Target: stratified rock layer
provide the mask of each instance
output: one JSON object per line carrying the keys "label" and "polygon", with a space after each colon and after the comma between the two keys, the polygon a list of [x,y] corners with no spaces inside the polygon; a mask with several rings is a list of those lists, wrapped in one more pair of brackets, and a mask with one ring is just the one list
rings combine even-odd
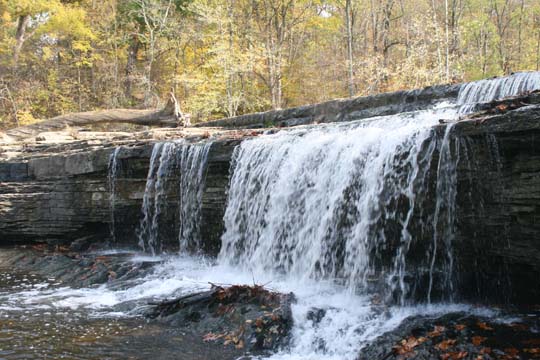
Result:
{"label": "stratified rock layer", "polygon": [[[494,302],[535,303],[540,296],[540,183],[540,105],[530,105],[514,110],[461,121],[454,128],[459,149],[458,175],[457,232],[453,248],[455,256],[457,292],[470,299]],[[0,161],[0,243],[25,242],[69,243],[91,235],[97,241],[109,239],[110,203],[107,175],[110,155],[118,145],[124,146],[119,155],[119,170],[116,182],[115,233],[117,242],[137,246],[136,232],[141,216],[141,208],[153,139],[141,140],[129,139],[122,142],[102,142],[98,144],[81,141],[61,145],[28,145],[17,154]],[[249,130],[242,133],[230,131],[217,136],[202,136],[213,142],[209,153],[200,223],[203,252],[214,255],[218,253],[222,233],[230,164],[234,148],[243,140],[258,134]],[[178,247],[178,200],[173,191],[167,198],[168,215],[162,239],[166,249],[173,250]],[[418,249],[412,249],[408,262],[415,263],[414,253],[425,256],[420,244]],[[278,112],[274,122],[282,120],[284,112]],[[428,241],[413,233],[417,242]],[[420,279],[418,293],[426,288]],[[429,190],[434,198],[436,187],[432,185]],[[441,126],[437,132],[441,138],[445,127]],[[350,110],[343,108],[337,112],[344,115]],[[297,117],[292,109],[289,121]]]}

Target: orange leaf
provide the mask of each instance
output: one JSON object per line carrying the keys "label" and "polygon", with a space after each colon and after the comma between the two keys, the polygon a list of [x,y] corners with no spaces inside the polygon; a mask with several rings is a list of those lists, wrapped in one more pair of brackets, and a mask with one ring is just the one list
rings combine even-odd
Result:
{"label": "orange leaf", "polygon": [[485,337],[478,336],[474,336],[472,339],[472,343],[476,346],[478,346],[482,344],[487,338]]}
{"label": "orange leaf", "polygon": [[394,350],[397,354],[402,355],[412,352],[413,349],[420,344],[428,340],[424,337],[416,338],[412,336],[407,339],[403,339],[400,343],[401,345],[396,346],[395,345]]}
{"label": "orange leaf", "polygon": [[456,340],[454,339],[447,339],[449,340],[445,340],[436,345],[435,347],[440,350],[445,351],[456,343]]}
{"label": "orange leaf", "polygon": [[441,333],[445,331],[445,327],[443,326],[435,326],[434,330],[431,332],[429,332],[427,336],[431,338],[433,337],[437,337],[441,335]]}
{"label": "orange leaf", "polygon": [[485,330],[493,330],[493,328],[488,325],[484,322],[478,322],[477,324],[480,329]]}
{"label": "orange leaf", "polygon": [[457,331],[461,331],[465,329],[466,327],[466,325],[462,324],[457,324],[456,323],[455,328]]}
{"label": "orange leaf", "polygon": [[468,353],[469,352],[463,351],[462,351],[460,352],[452,353],[452,360],[459,360],[464,358],[467,357]]}

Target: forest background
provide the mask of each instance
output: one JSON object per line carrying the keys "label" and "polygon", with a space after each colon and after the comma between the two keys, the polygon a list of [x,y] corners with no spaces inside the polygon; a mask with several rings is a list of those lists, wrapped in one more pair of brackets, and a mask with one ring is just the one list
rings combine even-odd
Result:
{"label": "forest background", "polygon": [[10,128],[67,113],[112,108],[150,108],[163,106],[171,90],[175,93],[184,112],[190,113],[193,122],[324,101],[330,99],[365,95],[394,90],[416,88],[435,84],[468,81],[525,70],[540,70],[540,0],[0,0],[0,128]]}

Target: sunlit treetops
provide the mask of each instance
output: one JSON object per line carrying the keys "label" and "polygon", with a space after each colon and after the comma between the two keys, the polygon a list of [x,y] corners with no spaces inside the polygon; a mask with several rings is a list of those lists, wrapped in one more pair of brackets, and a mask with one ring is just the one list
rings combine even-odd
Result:
{"label": "sunlit treetops", "polygon": [[0,127],[10,127],[69,112],[121,107],[160,107],[172,89],[184,108],[197,121],[323,101],[328,99],[363,95],[435,84],[465,81],[523,70],[537,70],[540,66],[540,2],[536,0],[328,0],[70,0],[0,0]]}

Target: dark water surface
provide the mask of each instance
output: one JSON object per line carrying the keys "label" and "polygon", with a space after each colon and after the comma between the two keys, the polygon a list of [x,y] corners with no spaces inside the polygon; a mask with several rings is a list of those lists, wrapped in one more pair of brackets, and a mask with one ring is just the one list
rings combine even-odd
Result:
{"label": "dark water surface", "polygon": [[[127,316],[113,313],[94,312],[87,309],[51,306],[51,299],[39,301],[40,289],[60,289],[64,285],[52,278],[45,278],[36,274],[10,268],[0,267],[0,359],[194,359],[232,359],[237,357],[233,350],[229,350],[218,344],[204,343],[200,338],[176,328],[154,321],[148,321],[141,315]],[[0,257],[12,255],[12,250],[0,250]],[[23,297],[13,296],[24,293]]]}

